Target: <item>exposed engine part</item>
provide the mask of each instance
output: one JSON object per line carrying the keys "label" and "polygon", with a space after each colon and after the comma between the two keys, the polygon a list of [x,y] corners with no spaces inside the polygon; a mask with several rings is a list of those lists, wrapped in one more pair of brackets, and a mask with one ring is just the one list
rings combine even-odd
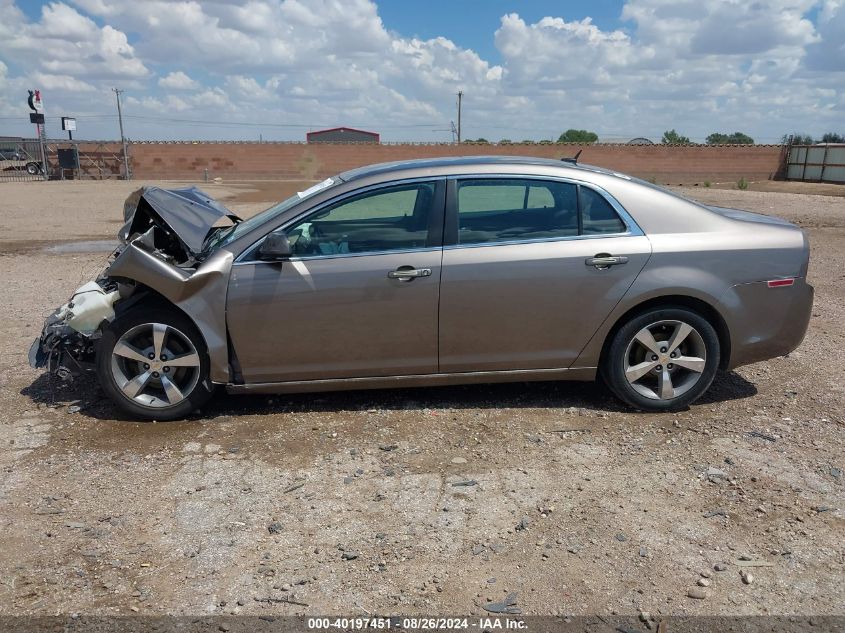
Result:
{"label": "exposed engine part", "polygon": [[104,277],[99,280],[90,282],[77,289],[69,301],[54,312],[46,321],[40,337],[32,345],[29,355],[30,364],[34,367],[46,367],[51,371],[64,378],[71,374],[83,373],[93,369],[96,341],[100,338],[103,324],[111,321],[115,316],[114,305],[120,298],[117,284]]}
{"label": "exposed engine part", "polygon": [[58,315],[70,328],[84,335],[90,335],[96,331],[104,321],[111,321],[114,317],[114,303],[121,297],[114,283],[115,289],[107,292],[98,282],[92,281],[80,287],[74,294],[69,302],[58,309]]}
{"label": "exposed engine part", "polygon": [[57,312],[47,319],[40,338],[35,340],[30,349],[29,356],[29,364],[36,368],[46,367],[49,371],[63,378],[93,370],[94,366],[95,348],[96,342],[100,336],[99,330],[90,336],[83,335],[69,326],[60,319]]}

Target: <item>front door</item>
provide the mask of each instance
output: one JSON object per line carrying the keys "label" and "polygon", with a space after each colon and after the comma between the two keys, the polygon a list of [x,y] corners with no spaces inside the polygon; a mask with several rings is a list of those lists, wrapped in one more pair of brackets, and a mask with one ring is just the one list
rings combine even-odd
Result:
{"label": "front door", "polygon": [[440,313],[440,367],[442,372],[459,372],[567,368],[634,281],[651,254],[650,243],[632,221],[601,192],[590,187],[564,181],[511,178],[461,179],[450,183],[446,238],[443,256]]}
{"label": "front door", "polygon": [[442,214],[445,185],[441,182],[427,181],[382,187],[350,196],[308,213],[285,228],[294,256],[280,264],[256,261],[237,262],[233,267],[227,300],[227,319],[233,345],[245,383],[255,383],[436,373],[437,369],[437,325],[442,242]]}

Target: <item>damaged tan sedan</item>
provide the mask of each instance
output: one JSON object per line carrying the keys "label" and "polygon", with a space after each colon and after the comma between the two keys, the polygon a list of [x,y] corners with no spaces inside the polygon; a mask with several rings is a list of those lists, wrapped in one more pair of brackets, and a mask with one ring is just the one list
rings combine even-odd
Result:
{"label": "damaged tan sedan", "polygon": [[805,233],[787,221],[748,212],[703,206],[631,177],[565,160],[469,156],[379,165],[341,173],[245,221],[198,190],[141,189],[127,200],[121,242],[103,276],[81,288],[49,318],[29,354],[32,365],[60,373],[95,371],[106,394],[134,417],[167,420],[185,416],[203,404],[220,385],[233,393],[271,393],[536,380],[594,380],[599,374],[618,398],[638,409],[656,411],[684,408],[707,390],[717,371],[785,354],[800,344],[810,318],[813,290],[806,282],[809,248]]}

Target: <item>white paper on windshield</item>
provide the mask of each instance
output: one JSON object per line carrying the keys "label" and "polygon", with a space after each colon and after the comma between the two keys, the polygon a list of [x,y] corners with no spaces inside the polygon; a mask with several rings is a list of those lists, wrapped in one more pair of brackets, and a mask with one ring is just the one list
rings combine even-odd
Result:
{"label": "white paper on windshield", "polygon": [[310,196],[327,187],[328,187],[334,183],[333,178],[327,178],[327,179],[301,192],[297,192],[298,197],[301,199]]}

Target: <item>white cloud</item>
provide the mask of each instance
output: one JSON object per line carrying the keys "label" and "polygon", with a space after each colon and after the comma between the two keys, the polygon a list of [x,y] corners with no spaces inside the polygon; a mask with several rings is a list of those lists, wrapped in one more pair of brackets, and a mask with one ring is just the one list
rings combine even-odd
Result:
{"label": "white cloud", "polygon": [[57,75],[40,72],[33,72],[32,78],[37,86],[43,89],[50,90],[74,92],[90,92],[97,91],[95,87],[89,83],[73,77],[65,75]]}
{"label": "white cloud", "polygon": [[139,79],[147,76],[149,71],[136,55],[125,34],[107,24],[101,28],[95,22],[64,3],[56,2],[44,5],[39,22],[29,22],[11,0],[3,0],[0,10],[4,18],[0,25],[0,55],[16,59],[26,66],[53,75],[65,75],[72,79],[111,79],[120,78]]}
{"label": "white cloud", "polygon": [[623,18],[636,22],[638,35],[645,40],[680,54],[750,55],[765,53],[794,46],[801,47],[816,41],[814,24],[803,16],[816,4],[818,0],[752,0],[738,2],[734,0],[711,0],[704,2],[697,0],[628,0],[622,12]]}
{"label": "white cloud", "polygon": [[807,64],[811,70],[841,72],[845,69],[845,0],[825,0],[819,16],[818,30],[822,40],[809,46]]}
{"label": "white cloud", "polygon": [[844,78],[831,75],[810,77],[803,62],[805,51],[824,38],[804,15],[817,3],[813,0],[770,0],[766,2],[737,2],[729,0],[631,0],[623,7],[622,16],[632,27],[630,32],[601,30],[588,19],[574,22],[545,18],[531,25],[514,15],[504,16],[495,43],[504,56],[505,78],[503,92],[534,96],[525,114],[530,119],[541,119],[544,111],[555,111],[561,122],[558,127],[589,127],[622,137],[640,135],[659,137],[662,130],[674,127],[700,139],[716,129],[745,129],[765,141],[773,141],[795,126],[835,126],[837,122],[830,107],[835,98],[813,89],[834,86]]}
{"label": "white cloud", "polygon": [[67,40],[72,43],[82,40],[89,40],[96,36],[97,27],[93,20],[80,14],[66,4],[58,3],[44,6],[42,10],[42,16],[39,33],[43,37]]}
{"label": "white cloud", "polygon": [[179,90],[194,90],[200,87],[200,83],[194,80],[182,71],[170,72],[167,76],[158,79],[158,85],[164,88]]}
{"label": "white cloud", "polygon": [[254,0],[241,5],[227,2],[199,2],[192,0],[138,0],[131,2],[120,0],[77,0],[76,4],[124,29],[139,32],[138,51],[147,59],[160,63],[167,63],[177,58],[183,63],[200,63],[217,72],[260,71],[271,72],[294,68],[312,68],[319,65],[325,56],[340,55],[347,57],[372,56],[389,43],[389,37],[378,15],[376,6],[368,0],[285,0],[281,2]]}
{"label": "white cloud", "polygon": [[[586,15],[574,20],[551,16],[530,23],[515,13],[503,15],[498,29],[489,35],[500,55],[495,62],[445,37],[415,38],[386,29],[372,0],[73,0],[48,2],[35,22],[27,18],[13,0],[0,0],[0,56],[9,70],[0,74],[0,86],[39,85],[49,91],[48,102],[69,112],[113,113],[112,85],[125,88],[128,115],[129,133],[161,138],[171,135],[252,136],[251,123],[277,124],[265,137],[303,138],[304,130],[296,124],[374,126],[386,140],[446,140],[457,90],[464,90],[465,137],[554,138],[567,127],[592,128],[606,135],[658,137],[668,127],[698,139],[715,130],[743,130],[765,141],[797,129],[816,134],[842,125],[843,107],[841,86],[845,81],[845,1],[837,0],[627,0],[621,10],[623,29],[603,29]],[[163,121],[181,112],[186,119],[225,122],[201,127]],[[8,112],[7,98],[0,94],[0,107]]]}
{"label": "white cloud", "polygon": [[503,17],[495,36],[496,45],[505,57],[509,82],[540,93],[549,90],[558,92],[610,83],[612,75],[640,65],[656,56],[653,48],[634,44],[628,35],[621,31],[603,32],[587,18],[577,22],[567,22],[559,18],[545,18],[529,26],[515,13]]}

